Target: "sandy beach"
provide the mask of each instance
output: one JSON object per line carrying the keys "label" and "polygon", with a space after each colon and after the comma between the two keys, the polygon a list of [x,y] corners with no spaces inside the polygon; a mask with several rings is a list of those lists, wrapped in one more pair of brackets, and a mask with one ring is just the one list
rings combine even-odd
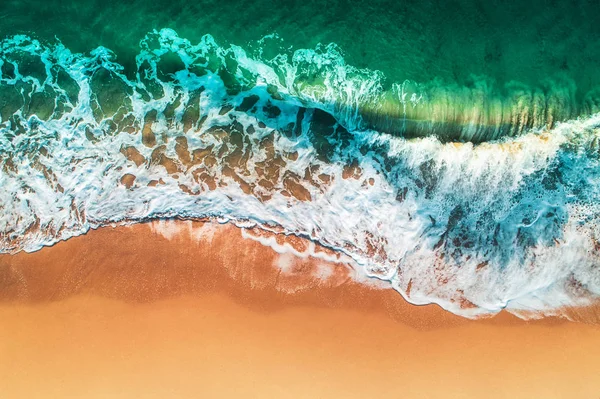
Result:
{"label": "sandy beach", "polygon": [[[359,398],[600,398],[600,326],[552,318],[526,322],[506,313],[487,320],[468,321],[434,306],[412,306],[396,292],[354,282],[352,267],[312,257],[302,259],[276,252],[245,236],[234,226],[199,222],[157,222],[139,225],[102,228],[33,253],[0,256],[0,390],[1,398]],[[292,243],[300,252],[307,244],[298,239]]]}

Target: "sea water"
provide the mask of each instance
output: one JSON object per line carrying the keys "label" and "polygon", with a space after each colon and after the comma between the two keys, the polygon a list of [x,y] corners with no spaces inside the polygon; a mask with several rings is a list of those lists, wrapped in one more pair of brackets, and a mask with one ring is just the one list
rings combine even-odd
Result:
{"label": "sea water", "polygon": [[[248,20],[253,13],[283,13],[278,10],[256,10],[258,2],[228,7],[220,20],[210,3],[195,29],[182,12],[165,7],[152,14],[143,5],[129,17],[140,18],[140,26],[161,22],[170,11],[178,18],[163,25],[182,25],[139,32],[139,26],[115,28],[128,17],[113,9],[115,22],[99,4],[85,2],[81,9],[48,10],[50,2],[41,2],[32,9],[65,17],[64,22],[26,28],[24,21],[1,22],[7,31],[0,45],[0,252],[32,251],[104,225],[170,218],[207,218],[301,236],[339,252],[356,261],[366,275],[388,283],[414,304],[437,303],[449,311],[469,317],[496,313],[502,309],[551,314],[566,306],[588,305],[600,296],[599,237],[600,120],[596,88],[594,39],[585,42],[576,56],[569,58],[571,35],[566,35],[555,52],[551,48],[554,25],[531,37],[545,18],[538,17],[529,25],[522,16],[522,41],[509,48],[498,23],[479,42],[464,30],[485,31],[490,9],[474,12],[483,19],[461,26],[448,20],[444,31],[425,20],[413,20],[414,8],[396,11],[405,20],[381,19],[382,27],[373,28],[374,20],[360,20],[351,6],[347,12],[320,9],[302,18],[301,5],[290,5],[285,11],[300,13],[297,21],[310,20],[305,27],[254,25]],[[74,17],[79,28],[96,11],[78,41],[67,17]],[[326,29],[313,17],[352,25]],[[16,2],[2,13],[8,17],[24,4]],[[412,40],[419,25],[426,33],[421,42]],[[551,46],[534,50],[517,47],[524,44]],[[499,46],[490,56],[484,47],[491,43]],[[570,73],[570,65],[582,66],[585,56],[589,64]],[[569,26],[570,20],[555,19],[557,26]],[[474,13],[470,8],[456,11],[456,15]],[[518,54],[540,64],[529,66]],[[514,34],[514,25],[507,25],[505,35]],[[339,42],[310,43],[335,37]],[[502,12],[521,15],[519,7]],[[247,29],[247,39],[237,30]],[[480,50],[484,59],[474,61]],[[361,42],[379,43],[373,48]],[[558,57],[558,69],[550,60]]]}

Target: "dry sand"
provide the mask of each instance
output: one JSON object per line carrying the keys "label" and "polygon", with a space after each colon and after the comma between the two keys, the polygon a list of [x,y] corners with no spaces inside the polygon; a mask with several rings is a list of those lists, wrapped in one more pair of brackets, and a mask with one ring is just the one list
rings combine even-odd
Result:
{"label": "dry sand", "polygon": [[505,313],[489,320],[469,321],[448,313],[435,306],[418,307],[405,303],[397,292],[354,283],[350,266],[312,258],[296,260],[243,237],[236,227],[197,222],[174,222],[169,225],[150,224],[100,229],[34,253],[0,256],[0,398],[383,398],[600,398],[600,326],[549,319],[527,323]]}

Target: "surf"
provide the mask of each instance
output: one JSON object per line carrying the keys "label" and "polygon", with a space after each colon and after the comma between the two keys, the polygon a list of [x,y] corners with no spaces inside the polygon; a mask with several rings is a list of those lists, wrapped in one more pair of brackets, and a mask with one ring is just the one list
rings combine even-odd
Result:
{"label": "surf", "polygon": [[[247,50],[235,45],[221,47],[208,34],[196,45],[167,29],[151,32],[141,40],[135,71],[127,71],[108,48],[99,47],[87,54],[73,53],[61,44],[46,45],[24,35],[3,40],[0,61],[2,99],[0,130],[0,252],[33,251],[101,226],[170,218],[215,220],[307,238],[353,259],[368,276],[388,283],[414,304],[437,303],[449,311],[473,318],[507,309],[519,314],[526,309],[548,315],[564,306],[583,306],[599,298],[600,288],[597,247],[600,116],[593,107],[577,108],[570,83],[555,83],[540,91],[512,83],[500,94],[485,85],[458,88],[402,82],[387,88],[382,73],[348,66],[336,45],[267,56],[275,36],[267,37]],[[588,116],[563,122],[583,112]]]}

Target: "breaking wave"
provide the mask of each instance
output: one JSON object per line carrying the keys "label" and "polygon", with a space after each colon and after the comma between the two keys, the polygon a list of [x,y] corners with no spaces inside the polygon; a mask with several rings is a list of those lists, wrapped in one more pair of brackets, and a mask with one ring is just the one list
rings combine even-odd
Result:
{"label": "breaking wave", "polygon": [[[126,71],[107,48],[100,47],[86,55],[72,53],[61,44],[45,45],[25,36],[15,36],[0,43],[0,252],[32,251],[109,223],[135,222],[156,218],[207,218],[302,236],[352,257],[369,276],[387,281],[413,304],[436,303],[455,313],[471,318],[503,310],[552,314],[562,307],[586,305],[600,297],[599,211],[600,197],[600,119],[592,92],[578,108],[570,82],[553,82],[543,90],[512,83],[497,92],[480,82],[469,88],[407,82],[386,87],[381,73],[347,66],[335,45],[289,53],[276,36],[269,36],[245,49],[235,46],[221,47],[208,35],[196,46],[167,29],[148,34],[141,42],[135,71]],[[592,116],[561,123],[582,113]]]}

